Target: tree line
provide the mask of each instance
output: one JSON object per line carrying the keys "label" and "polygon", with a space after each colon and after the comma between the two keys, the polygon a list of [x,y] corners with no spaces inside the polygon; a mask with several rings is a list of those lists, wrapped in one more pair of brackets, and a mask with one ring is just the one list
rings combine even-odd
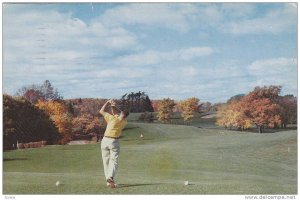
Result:
{"label": "tree line", "polygon": [[[18,90],[15,97],[4,95],[4,110],[3,114],[4,118],[3,136],[4,146],[4,150],[17,148],[17,143],[25,143],[41,141],[45,141],[49,144],[65,144],[72,140],[84,139],[98,141],[105,131],[106,123],[100,115],[99,111],[107,99],[95,99],[91,98],[83,99],[79,98],[75,99],[64,100],[56,88],[53,87],[49,80],[45,80],[43,84],[39,85],[35,85],[25,86]],[[153,111],[150,99],[146,93],[140,91],[135,93],[133,92],[123,95],[121,99],[117,100],[122,109],[127,109],[132,112]]]}
{"label": "tree line", "polygon": [[[72,140],[83,139],[98,141],[103,134],[106,126],[105,120],[100,116],[99,111],[107,99],[88,98],[84,99],[79,98],[64,100],[57,90],[51,84],[47,79],[42,85],[37,85],[25,86],[20,89],[15,97],[7,95],[3,95],[3,133],[4,149],[13,149],[17,147],[17,143],[24,143],[41,141],[45,141],[49,144],[65,144]],[[196,113],[217,113],[217,125],[232,129],[245,130],[256,126],[261,133],[266,128],[286,128],[288,124],[294,124],[297,120],[297,98],[292,95],[280,96],[281,86],[266,86],[262,87],[257,87],[246,95],[240,94],[229,99],[226,103],[213,105],[208,102],[201,103],[198,98],[193,97],[177,102],[169,98],[152,101],[146,93],[139,91],[124,94],[117,102],[121,109],[126,109],[132,112],[142,113],[139,119],[145,122],[151,122],[155,119],[153,111],[155,110],[157,119],[163,123],[170,123],[173,112],[179,112],[184,121],[188,123],[194,118]]]}
{"label": "tree line", "polygon": [[160,121],[164,123],[170,123],[171,118],[172,114],[176,111],[181,113],[181,117],[183,118],[184,122],[188,122],[192,120],[194,117],[195,113],[200,111],[199,109],[201,106],[200,101],[197,97],[192,97],[181,101],[177,103],[173,100],[169,98],[165,98],[157,103],[157,119]]}
{"label": "tree line", "polygon": [[[157,112],[157,119],[164,123],[170,123],[171,116],[175,112],[179,112],[185,123],[191,121],[194,117],[196,112],[212,112],[216,111],[217,117],[216,125],[231,129],[244,130],[256,127],[261,134],[266,128],[287,128],[287,124],[296,124],[297,120],[297,98],[291,95],[280,96],[281,86],[272,86],[257,87],[246,95],[240,94],[232,97],[225,103],[220,103],[213,106],[209,102],[201,103],[199,99],[195,97],[189,98],[176,103],[173,99],[167,98],[156,102],[155,109]],[[145,113],[143,116],[147,116]]]}

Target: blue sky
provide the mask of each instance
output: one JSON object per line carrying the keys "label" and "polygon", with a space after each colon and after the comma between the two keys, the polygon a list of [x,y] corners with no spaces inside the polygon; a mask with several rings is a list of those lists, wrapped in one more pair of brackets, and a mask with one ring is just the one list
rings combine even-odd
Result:
{"label": "blue sky", "polygon": [[222,102],[237,94],[248,93],[256,86],[273,85],[283,85],[282,94],[292,94],[297,95],[297,4],[289,3],[84,3],[64,4],[4,4],[3,9],[3,92],[13,95],[23,86],[34,84],[41,84],[45,80],[50,80],[53,86],[57,88],[64,98],[84,98],[88,97],[107,98],[119,98],[127,92],[145,91],[152,99],[159,99],[168,97],[179,100],[195,96],[201,101]]}

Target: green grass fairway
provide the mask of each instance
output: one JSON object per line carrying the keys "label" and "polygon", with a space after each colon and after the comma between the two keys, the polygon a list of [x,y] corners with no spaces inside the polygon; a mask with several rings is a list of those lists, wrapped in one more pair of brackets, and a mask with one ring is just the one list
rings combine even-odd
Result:
{"label": "green grass fairway", "polygon": [[[263,134],[198,128],[191,126],[135,123],[129,123],[121,140],[120,164],[116,179],[120,188],[113,189],[107,188],[104,178],[100,148],[100,144],[73,146],[49,146],[42,148],[11,151],[3,153],[3,194],[297,194],[297,130],[291,130]],[[55,187],[57,179],[61,182],[61,186]],[[183,186],[186,179],[191,183],[187,186]],[[138,137],[142,133],[146,137],[142,140]]]}
{"label": "green grass fairway", "polygon": [[[196,113],[195,112],[194,117],[191,121],[187,122],[184,122],[183,118],[182,118],[180,113],[176,112],[177,113],[173,113],[170,120],[170,124],[181,125],[185,125],[187,124],[193,126],[205,128],[218,128],[216,125],[216,119],[215,117],[209,118],[203,118],[203,117],[200,113]],[[130,122],[143,122],[139,119],[142,113],[130,113],[127,120]],[[154,119],[154,123],[162,123],[157,120],[157,113],[155,112],[153,112]]]}

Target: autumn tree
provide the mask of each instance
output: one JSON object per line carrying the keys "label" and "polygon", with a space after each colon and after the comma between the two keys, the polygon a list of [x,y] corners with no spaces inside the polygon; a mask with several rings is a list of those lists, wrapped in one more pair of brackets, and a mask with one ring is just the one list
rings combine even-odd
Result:
{"label": "autumn tree", "polygon": [[253,123],[245,114],[244,110],[245,106],[243,101],[237,100],[233,101],[232,100],[230,104],[230,108],[234,113],[234,119],[235,123],[234,125],[238,130],[242,130],[248,129],[252,127],[253,127]]}
{"label": "autumn tree", "polygon": [[163,100],[158,103],[158,112],[157,116],[158,120],[165,123],[170,121],[171,113],[172,115],[175,104],[174,100],[173,100],[169,98],[164,98]]}
{"label": "autumn tree", "polygon": [[83,115],[89,114],[93,116],[94,117],[99,117],[99,111],[105,102],[105,99],[91,98],[83,98],[85,99],[80,98],[78,99],[71,99],[65,100],[65,102],[68,108],[68,111],[74,116],[72,117],[77,117]]}
{"label": "autumn tree", "polygon": [[28,101],[23,98],[19,97],[18,98],[7,95],[3,95],[3,146],[4,150],[9,149],[13,149],[17,147],[17,142],[24,143],[42,141],[42,140],[47,142],[47,144],[54,144],[59,138],[58,130],[53,123],[45,113],[34,106]]}
{"label": "autumn tree", "polygon": [[42,94],[40,90],[37,90],[32,88],[27,90],[26,90],[23,95],[24,98],[30,102],[34,104],[35,103],[40,99],[42,98]]}
{"label": "autumn tree", "polygon": [[243,111],[243,106],[241,101],[231,101],[231,103],[222,105],[219,106],[217,113],[217,122],[216,120],[217,125],[222,126],[224,126],[226,128],[236,128],[240,130],[244,130],[249,128],[252,127],[252,123],[245,115]]}
{"label": "autumn tree", "polygon": [[282,109],[278,103],[279,97],[281,90],[281,86],[265,86],[263,87],[257,87],[251,92],[242,99],[244,106],[244,113],[247,117],[254,124],[258,127],[259,133],[262,133],[264,128],[270,127],[271,128],[277,127],[282,122],[282,118],[280,114]]}
{"label": "autumn tree", "polygon": [[72,139],[76,140],[82,138],[86,138],[87,140],[89,135],[97,135],[98,138],[102,136],[104,133],[106,124],[105,124],[104,120],[99,121],[101,120],[100,116],[99,111],[105,102],[106,101],[105,99],[91,98],[81,98],[77,99],[69,99],[64,101],[67,106],[69,113],[71,113],[73,118],[72,121]]}
{"label": "autumn tree", "polygon": [[72,122],[73,126],[72,130],[73,136],[76,135],[85,135],[94,134],[99,135],[104,133],[103,131],[104,129],[98,117],[94,117],[90,114],[85,113],[85,114],[73,118]]}
{"label": "autumn tree", "polygon": [[103,135],[105,130],[102,125],[99,119],[100,118],[94,118],[90,121],[91,122],[87,124],[86,129],[86,133],[89,134],[95,134],[99,135],[101,134]]}
{"label": "autumn tree", "polygon": [[220,126],[225,126],[223,127],[228,128],[230,129],[234,127],[236,123],[235,121],[236,117],[236,112],[231,109],[230,106],[225,104],[226,105],[220,105],[218,108],[217,115],[217,119],[216,124]]}
{"label": "autumn tree", "polygon": [[292,95],[286,95],[282,97],[280,97],[279,101],[279,105],[283,108],[281,109],[282,125],[281,123],[282,128],[286,128],[288,124],[296,124],[297,122],[297,98]]}
{"label": "autumn tree", "polygon": [[20,96],[24,98],[33,104],[37,103],[38,100],[59,100],[63,99],[61,95],[59,94],[57,89],[54,88],[51,84],[49,80],[47,80],[41,85],[37,85],[33,84],[29,86],[25,86],[18,90],[17,92],[17,96]]}
{"label": "autumn tree", "polygon": [[270,85],[272,86],[255,87],[255,89],[247,95],[250,100],[257,99],[267,98],[271,100],[273,103],[277,103],[279,98],[279,95],[281,91],[282,87],[280,86]]}
{"label": "autumn tree", "polygon": [[17,91],[16,95],[20,97],[22,97],[29,101],[30,103],[35,104],[38,100],[42,98],[42,92],[40,91],[40,87],[36,85],[32,84],[34,85],[26,86],[24,86]]}
{"label": "autumn tree", "polygon": [[194,116],[194,114],[197,110],[198,112],[199,104],[199,99],[195,97],[193,97],[179,102],[179,107],[181,111],[181,116],[183,117],[184,121],[190,121]]}
{"label": "autumn tree", "polygon": [[226,127],[235,127],[241,129],[247,128],[251,127],[251,124],[256,126],[261,134],[264,128],[274,128],[279,126],[282,122],[282,107],[278,103],[280,98],[279,94],[281,90],[281,86],[265,86],[263,87],[256,87],[255,89],[245,96],[231,99],[226,106],[221,108],[218,112],[218,119],[217,124],[222,125]]}
{"label": "autumn tree", "polygon": [[278,104],[273,103],[270,99],[266,98],[263,98],[259,99],[255,99],[250,102],[246,102],[246,106],[244,112],[248,119],[252,121],[258,128],[259,129],[259,133],[262,133],[264,128],[269,127],[269,128],[273,128],[277,127],[277,125],[281,124],[280,107]]}
{"label": "autumn tree", "polygon": [[61,101],[53,101],[55,100],[45,101],[39,100],[36,105],[39,109],[44,110],[46,114],[48,114],[50,118],[56,126],[58,128],[58,132],[63,136],[62,144],[66,143],[70,139],[72,131],[72,118],[70,114],[66,105]]}

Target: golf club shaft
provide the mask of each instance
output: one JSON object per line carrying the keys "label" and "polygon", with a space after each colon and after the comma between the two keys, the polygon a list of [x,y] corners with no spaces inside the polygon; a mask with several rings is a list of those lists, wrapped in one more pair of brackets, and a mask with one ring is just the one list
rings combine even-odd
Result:
{"label": "golf club shaft", "polygon": [[116,108],[117,110],[121,112],[122,111],[118,106],[114,105],[115,106],[110,106]]}

